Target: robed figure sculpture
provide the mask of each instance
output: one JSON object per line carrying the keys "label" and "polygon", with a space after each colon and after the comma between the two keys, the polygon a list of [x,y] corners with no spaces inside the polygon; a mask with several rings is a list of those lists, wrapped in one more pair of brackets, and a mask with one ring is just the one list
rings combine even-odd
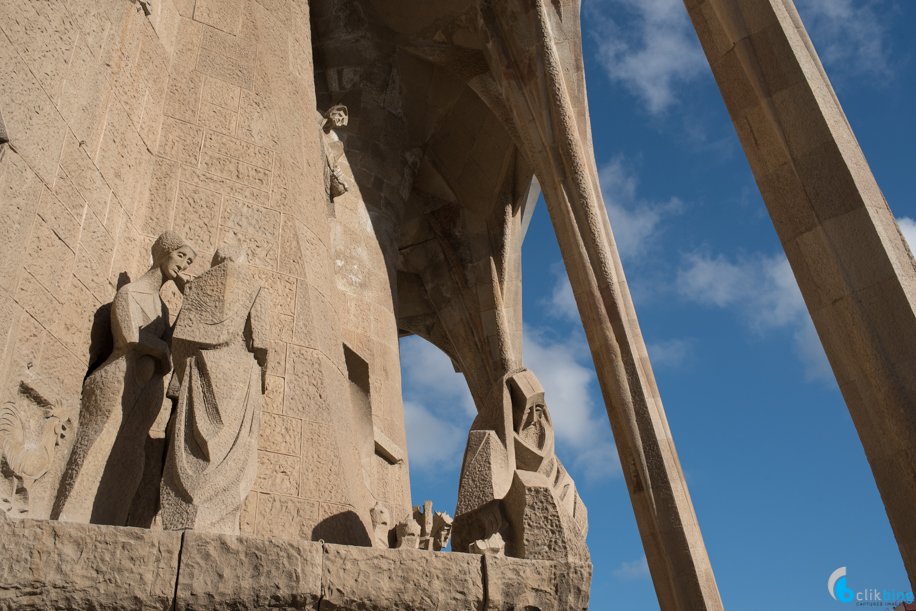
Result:
{"label": "robed figure sculpture", "polygon": [[238,535],[241,508],[254,483],[257,471],[257,450],[262,396],[265,390],[269,335],[269,294],[238,264],[245,258],[243,249],[226,247],[216,251],[210,269],[188,283],[181,310],[174,328],[172,350],[175,369],[167,394],[178,402],[168,431],[168,449],[161,489],[161,514],[163,528],[171,530],[192,529]]}

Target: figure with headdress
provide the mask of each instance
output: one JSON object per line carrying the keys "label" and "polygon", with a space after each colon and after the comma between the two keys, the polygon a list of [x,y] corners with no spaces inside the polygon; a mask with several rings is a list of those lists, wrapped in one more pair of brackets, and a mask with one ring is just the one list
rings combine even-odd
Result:
{"label": "figure with headdress", "polygon": [[57,520],[125,526],[132,501],[142,478],[145,462],[145,438],[159,413],[164,399],[165,377],[171,370],[168,309],[159,296],[165,282],[173,281],[182,291],[186,279],[180,274],[189,267],[197,254],[178,233],[167,231],[157,238],[151,249],[153,264],[143,276],[119,289],[111,305],[112,354],[84,380],[77,436],[58,493],[51,517]]}
{"label": "figure with headdress", "polygon": [[167,433],[168,447],[160,494],[162,526],[168,530],[192,529],[238,535],[241,507],[252,487],[257,473],[257,452],[262,398],[265,388],[269,340],[270,296],[240,264],[244,261],[244,249],[224,246],[216,251],[210,268],[187,285],[182,307],[173,332],[173,359],[176,367],[167,394],[178,403]]}

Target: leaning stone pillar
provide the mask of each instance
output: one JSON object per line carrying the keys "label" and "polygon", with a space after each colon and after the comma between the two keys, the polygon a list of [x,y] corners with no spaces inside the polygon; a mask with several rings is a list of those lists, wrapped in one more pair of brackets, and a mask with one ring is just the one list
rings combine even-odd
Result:
{"label": "leaning stone pillar", "polygon": [[916,584],[916,523],[911,516],[916,503],[916,319],[916,264],[875,180],[791,0],[685,0],[688,9],[757,182],[856,427],[872,469],[911,581]]}
{"label": "leaning stone pillar", "polygon": [[663,611],[723,609],[720,596],[657,389],[602,200],[591,142],[581,51],[581,34],[578,2],[552,3],[540,0],[522,4],[479,0],[481,27],[486,45],[484,52],[506,106],[503,111],[517,131],[513,134],[525,151],[541,185],[587,335],[659,602]]}

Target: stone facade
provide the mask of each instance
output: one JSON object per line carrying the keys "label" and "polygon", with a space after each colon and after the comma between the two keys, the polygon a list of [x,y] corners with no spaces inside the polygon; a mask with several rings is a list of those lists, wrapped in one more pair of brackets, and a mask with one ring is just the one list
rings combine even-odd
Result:
{"label": "stone facade", "polygon": [[[220,0],[8,0],[0,3],[0,463],[0,500],[6,607],[135,608],[262,608],[275,605],[333,609],[586,608],[589,578],[586,507],[554,449],[549,399],[523,361],[520,248],[536,200],[543,191],[589,341],[660,605],[664,609],[721,609],[721,600],[667,422],[601,196],[589,128],[578,1]],[[911,333],[916,267],[864,160],[790,0],[685,0],[861,436],[911,576],[916,531],[909,517],[916,495],[914,480]],[[411,506],[397,339],[411,333],[438,346],[464,375],[479,413],[469,434],[455,517]],[[456,550],[479,554],[438,554],[453,533]]]}
{"label": "stone facade", "polygon": [[[148,7],[126,0],[79,4],[56,1],[51,3],[13,2],[0,6],[0,27],[7,36],[0,46],[0,111],[7,126],[0,170],[5,275],[0,296],[2,314],[4,401],[16,403],[20,387],[34,389],[20,400],[43,418],[53,405],[70,405],[66,416],[76,433],[82,380],[105,347],[94,344],[105,332],[114,291],[147,271],[150,244],[162,231],[173,230],[187,237],[199,254],[188,275],[202,274],[218,246],[246,246],[249,274],[272,294],[270,353],[256,481],[243,509],[242,532],[362,544],[369,543],[371,498],[405,514],[411,511],[401,403],[393,302],[383,263],[375,263],[379,296],[372,299],[360,284],[353,290],[353,261],[348,272],[334,263],[346,231],[355,231],[368,212],[361,199],[337,203],[343,213],[335,215],[322,181],[322,130],[317,121],[309,7],[294,2],[187,1],[153,0]],[[38,415],[25,423],[25,444],[48,455],[46,472],[30,486],[27,516],[50,517],[55,491],[74,437],[42,440]],[[346,406],[351,390],[346,349],[371,367],[371,420],[358,441]],[[144,441],[153,456],[161,460],[170,406],[167,401]],[[173,322],[181,306],[180,292],[167,286],[162,295]],[[376,428],[399,458],[392,462],[374,452]]]}

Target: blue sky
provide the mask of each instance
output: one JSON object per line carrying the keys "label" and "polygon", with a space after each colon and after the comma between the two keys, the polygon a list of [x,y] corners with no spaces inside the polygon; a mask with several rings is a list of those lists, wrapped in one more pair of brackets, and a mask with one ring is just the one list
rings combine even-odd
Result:
{"label": "blue sky", "polygon": [[[594,142],[604,196],[676,444],[723,600],[728,610],[841,609],[845,607],[828,596],[826,582],[833,570],[846,565],[848,587],[909,590],[909,583],[866,458],[681,0],[584,0],[584,50]],[[540,377],[556,427],[559,455],[575,478],[590,515],[589,543],[594,565],[591,609],[658,609],[590,357],[545,206],[540,201],[523,247],[525,364]],[[797,5],[878,182],[911,244],[916,245],[916,103],[916,0],[797,0]],[[465,383],[442,353],[414,336],[400,341],[413,503],[432,499],[437,510],[454,511],[462,452],[474,411]]]}

